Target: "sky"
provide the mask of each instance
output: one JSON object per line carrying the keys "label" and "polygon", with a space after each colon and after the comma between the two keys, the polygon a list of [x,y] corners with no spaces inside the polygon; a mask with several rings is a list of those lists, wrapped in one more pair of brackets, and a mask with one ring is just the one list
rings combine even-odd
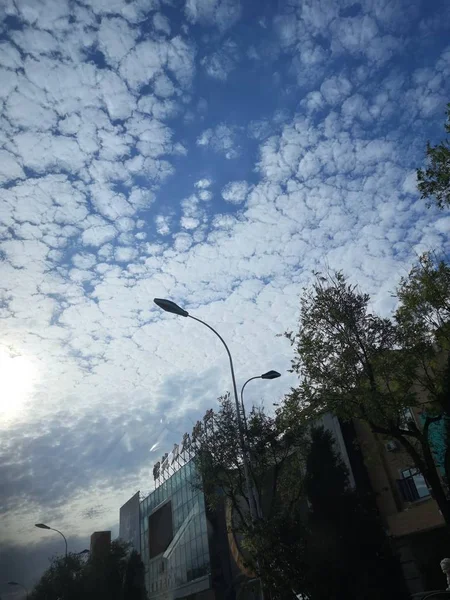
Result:
{"label": "sky", "polygon": [[146,494],[152,487],[151,467],[231,386],[226,353],[215,336],[198,322],[161,312],[153,303],[153,297],[170,298],[218,329],[228,342],[235,361],[238,383],[273,368],[283,374],[277,381],[253,381],[247,388],[246,405],[263,402],[269,410],[296,382],[288,371],[293,350],[281,334],[298,326],[300,293],[318,269],[340,269],[372,295],[373,308],[385,316],[396,306],[391,292],[424,250],[448,250],[450,213],[427,207],[417,194],[415,169],[423,164],[426,141],[438,142],[444,135],[445,106],[450,99],[450,4],[444,0],[94,0],[4,0],[0,5],[0,481],[0,596],[19,599],[1,582],[12,578],[31,586],[48,564],[48,557],[64,550],[60,536],[33,527],[42,521],[66,533],[71,551],[85,549],[92,531],[110,529],[117,535],[119,507],[138,490]]}

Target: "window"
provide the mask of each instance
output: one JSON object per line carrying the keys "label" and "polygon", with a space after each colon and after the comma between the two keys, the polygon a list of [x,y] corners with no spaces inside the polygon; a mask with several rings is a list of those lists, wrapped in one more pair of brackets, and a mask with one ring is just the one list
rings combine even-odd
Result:
{"label": "window", "polygon": [[425,479],[417,468],[410,468],[401,471],[401,479],[397,482],[404,501],[410,502],[414,502],[423,498],[430,496],[430,493]]}
{"label": "window", "polygon": [[172,511],[170,500],[155,512],[151,514],[148,520],[149,526],[149,539],[150,559],[160,554],[166,550],[173,538]]}

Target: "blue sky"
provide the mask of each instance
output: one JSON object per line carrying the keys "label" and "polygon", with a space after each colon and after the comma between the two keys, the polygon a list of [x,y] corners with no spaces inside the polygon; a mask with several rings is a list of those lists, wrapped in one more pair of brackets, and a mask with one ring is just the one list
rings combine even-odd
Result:
{"label": "blue sky", "polygon": [[315,269],[340,268],[373,295],[373,307],[385,315],[394,307],[391,294],[418,254],[428,249],[448,250],[449,213],[426,208],[416,192],[415,169],[422,164],[426,141],[442,138],[445,107],[450,98],[450,5],[446,1],[392,0],[277,0],[91,0],[7,0],[0,6],[0,121],[0,313],[1,541],[3,556],[9,555],[8,576],[32,583],[52,553],[60,551],[59,541],[32,526],[41,520],[67,532],[72,550],[83,549],[92,530],[117,527],[119,506],[137,490],[150,490],[152,465],[230,386],[226,357],[216,338],[195,322],[160,313],[152,303],[153,297],[170,297],[219,329],[231,344],[239,381],[272,368],[284,373],[280,380],[250,385],[246,401],[273,404],[296,382],[288,370],[292,350],[279,333],[297,326],[299,294]]}

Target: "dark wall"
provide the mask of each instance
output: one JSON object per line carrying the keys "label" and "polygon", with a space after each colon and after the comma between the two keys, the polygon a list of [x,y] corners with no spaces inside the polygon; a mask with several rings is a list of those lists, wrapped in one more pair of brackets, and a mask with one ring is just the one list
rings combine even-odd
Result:
{"label": "dark wall", "polygon": [[208,525],[209,548],[210,552],[211,568],[212,585],[218,600],[235,600],[236,597],[233,583],[232,560],[229,550],[226,521],[225,508],[225,502],[223,499],[214,510],[207,509],[206,514]]}
{"label": "dark wall", "polygon": [[166,550],[173,538],[172,508],[170,500],[156,511],[149,516],[149,551],[150,559],[162,553]]}

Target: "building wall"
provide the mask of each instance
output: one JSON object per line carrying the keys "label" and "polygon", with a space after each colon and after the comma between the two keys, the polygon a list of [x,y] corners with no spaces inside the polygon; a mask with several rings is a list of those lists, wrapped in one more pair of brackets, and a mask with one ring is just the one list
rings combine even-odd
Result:
{"label": "building wall", "polygon": [[139,515],[140,505],[139,490],[120,508],[119,529],[119,538],[130,544],[133,549],[140,553],[140,542],[141,538],[140,533],[140,522]]}
{"label": "building wall", "polygon": [[442,578],[439,573],[439,561],[450,552],[443,550],[443,545],[438,543],[442,536],[444,521],[436,503],[430,496],[414,502],[407,502],[402,498],[396,482],[401,476],[401,471],[412,466],[412,461],[408,454],[399,446],[393,451],[386,450],[386,441],[384,437],[373,434],[368,425],[360,421],[354,421],[354,427],[372,488],[376,495],[376,500],[380,514],[386,527],[388,535],[392,536],[394,548],[399,556],[405,580],[411,594],[422,591],[442,588]]}
{"label": "building wall", "polygon": [[111,531],[101,531],[92,533],[90,541],[90,556],[93,558],[97,558],[105,555],[109,553],[111,542]]}
{"label": "building wall", "polygon": [[401,478],[401,471],[412,466],[412,461],[408,454],[399,447],[394,451],[386,451],[386,440],[372,433],[369,426],[365,423],[360,421],[355,421],[355,428],[373,489],[377,496],[377,502],[380,512],[388,527],[390,535],[401,536],[434,528],[444,525],[444,521],[436,503],[431,497],[425,498],[416,502],[404,502],[398,490],[396,481]]}
{"label": "building wall", "polygon": [[[211,571],[205,504],[203,494],[193,486],[195,475],[194,462],[190,461],[173,474],[140,503],[141,554],[146,570],[146,588],[150,599],[168,599],[183,598],[211,589],[210,575]],[[168,537],[163,531],[168,544],[157,556],[152,556],[152,536],[158,528],[150,529],[156,518],[150,519],[163,506],[170,502],[171,525],[167,519],[165,526],[173,528]]]}

